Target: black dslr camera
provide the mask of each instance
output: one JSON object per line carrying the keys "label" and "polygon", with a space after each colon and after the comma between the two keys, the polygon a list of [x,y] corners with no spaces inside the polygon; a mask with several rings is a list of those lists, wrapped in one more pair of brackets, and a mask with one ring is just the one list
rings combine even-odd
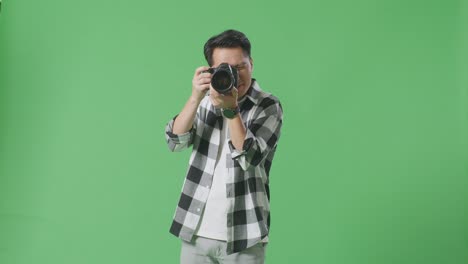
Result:
{"label": "black dslr camera", "polygon": [[224,94],[228,94],[233,87],[237,87],[238,81],[238,72],[236,68],[231,66],[227,63],[221,63],[218,67],[210,68],[203,72],[209,72],[212,74],[211,83],[212,87],[218,92]]}

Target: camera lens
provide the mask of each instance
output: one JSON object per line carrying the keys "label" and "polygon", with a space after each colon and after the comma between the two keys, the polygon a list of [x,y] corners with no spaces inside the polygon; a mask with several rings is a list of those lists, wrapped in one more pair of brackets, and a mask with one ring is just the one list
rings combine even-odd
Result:
{"label": "camera lens", "polygon": [[212,81],[211,83],[214,89],[221,93],[225,93],[229,91],[232,86],[232,80],[231,73],[223,70],[218,70],[212,77]]}
{"label": "camera lens", "polygon": [[212,86],[217,92],[225,94],[229,93],[232,88],[237,86],[238,77],[238,73],[236,69],[236,68],[233,67],[226,63],[221,63],[217,68],[213,68],[214,72],[212,76],[211,83]]}

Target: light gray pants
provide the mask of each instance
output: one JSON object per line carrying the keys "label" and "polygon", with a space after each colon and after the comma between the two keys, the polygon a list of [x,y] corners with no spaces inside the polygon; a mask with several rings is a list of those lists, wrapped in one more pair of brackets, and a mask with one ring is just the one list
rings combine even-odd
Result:
{"label": "light gray pants", "polygon": [[261,242],[240,252],[235,253],[230,255],[226,255],[226,250],[227,242],[199,236],[194,236],[191,242],[182,241],[180,257],[180,264],[199,264],[203,263],[224,264],[264,264],[267,244]]}

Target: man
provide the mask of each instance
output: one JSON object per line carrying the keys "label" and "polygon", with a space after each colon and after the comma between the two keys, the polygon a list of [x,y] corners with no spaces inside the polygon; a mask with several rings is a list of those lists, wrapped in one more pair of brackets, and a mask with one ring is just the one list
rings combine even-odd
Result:
{"label": "man", "polygon": [[179,151],[192,146],[189,166],[178,205],[174,214],[170,232],[182,240],[180,261],[184,263],[264,263],[265,253],[270,226],[270,212],[269,173],[279,137],[282,124],[282,108],[278,98],[261,90],[256,80],[252,78],[253,60],[250,53],[251,45],[247,37],[241,32],[234,30],[227,30],[207,40],[204,49],[204,55],[210,67],[216,67],[225,62],[238,70],[238,85],[227,94],[219,93],[211,86],[211,73],[206,71],[210,68],[203,66],[196,69],[192,82],[192,93],[181,112],[166,125],[166,140],[171,151]]}

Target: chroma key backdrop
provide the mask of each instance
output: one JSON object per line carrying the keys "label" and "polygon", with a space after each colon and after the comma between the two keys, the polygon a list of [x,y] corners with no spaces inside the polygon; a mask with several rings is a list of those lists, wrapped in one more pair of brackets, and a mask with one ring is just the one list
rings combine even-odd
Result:
{"label": "chroma key backdrop", "polygon": [[438,0],[235,1],[3,0],[0,13],[0,264],[126,264],[179,263],[181,240],[168,233],[187,169],[190,150],[172,154],[166,145],[164,130],[166,123],[181,110],[191,92],[191,82],[195,68],[205,65],[202,48],[208,38],[226,29],[236,29],[246,33],[252,44],[253,74],[262,88],[280,98],[284,112],[283,128],[270,175],[271,226],[266,258],[268,264],[301,263],[341,264],[468,264],[468,1]]}

